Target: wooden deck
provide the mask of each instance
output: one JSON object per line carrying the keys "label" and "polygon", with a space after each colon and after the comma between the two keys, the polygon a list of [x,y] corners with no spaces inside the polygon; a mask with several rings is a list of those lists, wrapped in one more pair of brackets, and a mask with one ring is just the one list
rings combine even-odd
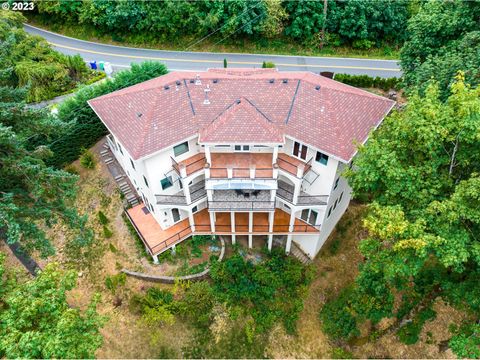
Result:
{"label": "wooden deck", "polygon": [[[210,217],[207,209],[202,210],[194,214],[195,228],[195,232],[192,233],[189,223],[188,218],[181,221],[164,231],[150,213],[146,211],[145,205],[141,204],[127,210],[127,214],[144,242],[147,246],[153,255],[161,253],[171,246],[180,242],[192,235],[198,234],[199,235],[212,234],[210,222]],[[248,224],[248,213],[235,213],[235,234],[240,235],[246,235],[251,234],[258,235],[265,235],[269,234],[268,213],[264,213],[256,212],[253,217],[253,230],[250,234]],[[275,209],[274,224],[272,234],[279,235],[284,235],[289,234],[289,225],[290,215],[280,209]],[[231,216],[229,212],[216,213],[215,230],[214,234],[221,235],[231,235]],[[318,233],[319,230],[300,219],[296,219],[292,234]]]}

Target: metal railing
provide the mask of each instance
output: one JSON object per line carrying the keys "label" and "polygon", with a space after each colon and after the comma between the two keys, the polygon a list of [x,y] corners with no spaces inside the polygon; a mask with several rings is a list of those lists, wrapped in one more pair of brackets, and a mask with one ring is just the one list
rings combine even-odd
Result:
{"label": "metal railing", "polygon": [[297,205],[327,205],[328,201],[328,195],[299,195],[295,204],[293,202],[294,194],[291,188],[288,187],[290,186],[282,181],[278,181],[278,187],[276,195],[284,200],[285,200],[292,204]]}
{"label": "metal railing", "polygon": [[[224,167],[210,167],[210,178],[221,179],[229,179],[228,174],[228,168]],[[254,179],[273,179],[273,167],[271,168],[254,168]],[[249,168],[245,168],[241,167],[237,168],[233,167],[232,170],[232,178],[239,179],[250,179],[251,169]]]}
{"label": "metal railing", "polygon": [[171,246],[175,244],[176,244],[192,234],[191,228],[192,227],[188,226],[165,240],[156,245],[152,248],[152,254],[155,254],[156,251],[160,252],[161,250],[166,249]]}
{"label": "metal railing", "polygon": [[[254,224],[252,227],[252,232],[249,231],[249,224],[235,224],[235,232],[233,232],[230,224],[226,225],[222,224],[215,224],[215,233],[253,233],[251,234],[260,233],[270,233],[270,227],[268,224],[260,225]],[[300,224],[293,225],[291,232],[302,233],[316,233],[320,231],[320,226],[316,226],[304,223],[306,224]],[[211,224],[199,224],[195,223],[195,232],[204,233],[211,233]],[[288,224],[283,225],[277,225],[273,224],[273,233],[289,233],[290,227]]]}
{"label": "metal railing", "polygon": [[304,167],[302,178],[311,170],[312,166],[313,157],[312,157],[306,162],[305,162],[298,160],[298,164],[290,161],[286,159],[289,159],[284,157],[291,157],[290,156],[286,154],[282,154],[285,156],[283,157],[280,156],[277,157],[277,163],[279,167],[279,168],[297,177],[297,173],[298,167],[301,163]]}
{"label": "metal railing", "polygon": [[174,195],[155,195],[157,201],[157,205],[189,205],[207,196],[206,188],[204,183],[202,188],[190,192],[191,203],[187,204],[185,195],[178,195],[178,193]]}
{"label": "metal railing", "polygon": [[273,211],[275,208],[275,201],[247,200],[237,200],[233,201],[208,201],[208,211],[229,211],[233,210],[238,211]]}
{"label": "metal railing", "polygon": [[[202,157],[190,163],[186,164],[184,164],[186,171],[187,176],[192,174],[203,169],[206,162],[206,158],[204,154]],[[180,164],[172,157],[171,156],[172,166],[174,168],[178,175],[181,175],[180,168]]]}

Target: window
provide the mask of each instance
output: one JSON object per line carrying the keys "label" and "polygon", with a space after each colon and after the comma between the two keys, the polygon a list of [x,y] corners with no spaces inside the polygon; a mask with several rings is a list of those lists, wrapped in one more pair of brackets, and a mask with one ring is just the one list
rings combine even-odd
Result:
{"label": "window", "polygon": [[332,211],[332,206],[330,206],[327,216],[327,218],[331,215]]}
{"label": "window", "polygon": [[230,145],[215,145],[215,148],[230,148]]}
{"label": "window", "polygon": [[299,143],[298,142],[294,142],[293,155],[302,159],[303,160],[305,160],[307,155],[307,146]]}
{"label": "window", "polygon": [[192,213],[196,213],[198,210],[198,206],[194,206],[192,209]]}
{"label": "window", "polygon": [[335,201],[335,202],[333,206],[333,210],[335,210],[338,203],[338,199],[336,200]]}
{"label": "window", "polygon": [[183,189],[183,184],[181,180],[179,182],[179,188],[182,189]]}
{"label": "window", "polygon": [[327,165],[329,157],[326,155],[318,151],[317,150],[316,157],[316,161],[323,165]]}
{"label": "window", "polygon": [[153,214],[154,212],[154,208],[150,203],[149,206],[150,204],[150,209]]}
{"label": "window", "polygon": [[170,211],[172,211],[173,220],[175,223],[179,221],[180,219],[180,214],[178,209],[176,208],[174,208]]}
{"label": "window", "polygon": [[334,185],[334,190],[338,187],[339,179],[340,178],[337,178]]}
{"label": "window", "polygon": [[254,145],[255,148],[264,148],[268,146],[265,145]]}
{"label": "window", "polygon": [[170,176],[167,177],[161,180],[161,185],[163,190],[164,190],[172,186],[173,185],[172,181],[172,177]]}
{"label": "window", "polygon": [[308,223],[314,226],[317,220],[318,214],[316,211],[309,209],[303,209],[301,215],[301,219]]}
{"label": "window", "polygon": [[189,147],[188,142],[185,142],[173,147],[174,155],[176,157],[181,155],[189,151]]}
{"label": "window", "polygon": [[121,154],[123,155],[122,147],[121,147],[120,143],[117,142],[118,148]]}
{"label": "window", "polygon": [[235,145],[234,147],[235,151],[248,151],[250,150],[250,146],[248,145]]}
{"label": "window", "polygon": [[338,202],[340,203],[342,201],[343,193],[344,192],[342,192],[339,197]]}
{"label": "window", "polygon": [[144,181],[146,186],[149,187],[148,181],[147,180],[145,176],[143,176]]}
{"label": "window", "polygon": [[133,161],[134,160],[130,159],[130,162],[133,169],[135,170],[135,166]]}

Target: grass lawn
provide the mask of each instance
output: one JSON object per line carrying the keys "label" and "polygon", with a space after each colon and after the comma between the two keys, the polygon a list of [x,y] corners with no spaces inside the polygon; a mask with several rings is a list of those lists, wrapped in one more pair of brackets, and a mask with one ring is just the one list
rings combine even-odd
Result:
{"label": "grass lawn", "polygon": [[[98,292],[102,296],[98,311],[109,319],[102,331],[104,343],[95,356],[102,358],[132,358],[181,357],[186,356],[183,349],[195,339],[195,328],[187,321],[177,320],[173,323],[153,326],[142,322],[140,315],[131,309],[131,300],[134,295],[146,293],[147,289],[153,286],[175,292],[176,285],[158,285],[127,277],[125,285],[113,291],[106,286],[106,279],[118,274],[122,267],[149,273],[162,273],[169,270],[164,264],[155,266],[140,252],[122,217],[121,200],[115,185],[104,164],[99,161],[93,170],[82,169],[77,162],[73,163],[80,172],[79,195],[75,205],[82,214],[88,213],[90,224],[95,230],[97,240],[90,250],[78,255],[70,252],[64,246],[65,229],[59,226],[52,229],[50,234],[58,250],[57,256],[39,261],[41,265],[51,261],[58,261],[66,268],[76,268],[80,275],[77,287],[69,295],[70,305],[85,309],[92,295]],[[357,249],[358,241],[366,236],[362,227],[363,205],[352,203],[312,265],[315,269],[314,281],[309,285],[297,325],[297,335],[289,335],[279,323],[260,340],[266,356],[274,358],[325,358],[343,356],[366,358],[455,358],[450,350],[441,352],[438,344],[450,337],[447,325],[459,321],[465,315],[438,301],[435,303],[436,319],[427,322],[420,335],[420,340],[417,344],[408,346],[399,342],[396,334],[389,334],[377,339],[365,336],[368,326],[363,326],[361,338],[350,344],[331,341],[322,331],[321,324],[318,317],[319,311],[325,302],[354,280],[361,257]],[[219,354],[234,354],[235,347],[241,346],[242,337],[233,337],[227,341]],[[105,238],[97,216],[100,209],[109,220],[108,226],[114,232],[111,237]],[[22,268],[5,245],[0,242],[0,251],[7,253],[7,266]],[[99,159],[100,142],[92,150]],[[234,327],[238,326],[240,320],[227,320]],[[209,337],[206,341],[212,344],[215,340]],[[234,250],[229,246],[227,256]],[[383,325],[388,326],[388,318]]]}
{"label": "grass lawn", "polygon": [[399,48],[386,46],[379,48],[372,48],[367,50],[357,49],[347,46],[334,47],[326,46],[321,50],[317,47],[299,43],[284,37],[268,40],[264,39],[256,41],[246,39],[228,40],[219,44],[215,43],[221,39],[213,36],[190,48],[188,46],[200,39],[193,37],[187,37],[171,41],[155,39],[146,40],[144,36],[134,35],[127,35],[120,37],[114,35],[101,33],[93,27],[89,27],[76,24],[63,24],[53,23],[41,16],[32,14],[23,14],[28,17],[31,25],[71,37],[89,41],[122,46],[167,50],[230,53],[244,53],[290,55],[307,56],[321,56],[363,58],[394,60],[399,58]]}

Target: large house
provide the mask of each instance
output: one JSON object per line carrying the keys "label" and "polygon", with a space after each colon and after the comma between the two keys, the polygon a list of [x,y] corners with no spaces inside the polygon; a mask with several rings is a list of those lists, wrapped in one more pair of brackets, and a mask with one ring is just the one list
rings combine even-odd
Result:
{"label": "large house", "polygon": [[128,215],[155,261],[159,254],[195,234],[213,234],[229,236],[233,244],[243,235],[251,248],[253,241],[263,241],[270,250],[274,241],[284,244],[286,252],[291,252],[292,242],[311,258],[315,256],[347,208],[351,197],[351,189],[341,174],[345,168],[351,166],[359,144],[365,143],[370,131],[378,126],[394,105],[393,101],[309,72],[281,72],[274,69],[211,69],[205,72],[175,72],[90,100],[89,104],[109,130],[108,144],[142,200],[140,204],[129,209]]}

